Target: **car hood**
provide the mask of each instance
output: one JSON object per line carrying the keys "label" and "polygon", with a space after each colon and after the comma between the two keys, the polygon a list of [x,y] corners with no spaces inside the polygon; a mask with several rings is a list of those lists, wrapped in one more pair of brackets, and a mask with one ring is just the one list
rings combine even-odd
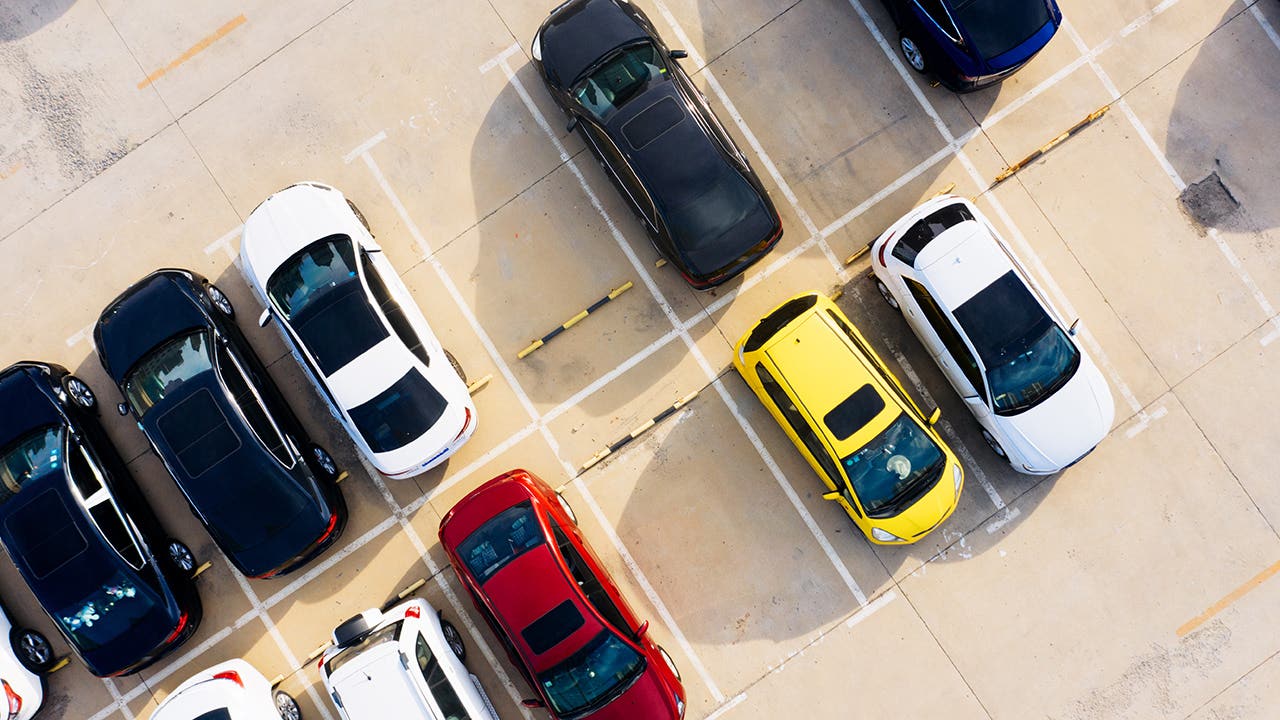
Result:
{"label": "car hood", "polygon": [[956,507],[958,494],[955,489],[953,473],[957,464],[950,457],[941,471],[941,475],[933,480],[934,484],[925,494],[895,516],[881,519],[872,519],[873,524],[905,540],[912,541],[936,527],[949,517]]}
{"label": "car hood", "polygon": [[185,330],[207,327],[209,323],[203,312],[179,286],[176,271],[160,271],[141,280],[110,304],[102,313],[94,329],[94,338],[100,358],[115,383],[120,384],[128,372],[147,352]]}
{"label": "car hood", "polygon": [[676,720],[679,716],[671,689],[667,689],[650,663],[634,682],[619,696],[606,705],[584,717],[593,720],[631,720],[635,718],[658,720],[669,718]]}
{"label": "car hood", "polygon": [[614,49],[631,42],[649,38],[648,34],[627,13],[612,0],[571,0],[553,12],[544,22],[539,35],[544,72],[555,85],[563,88],[572,83],[586,70]]}
{"label": "car hood", "polygon": [[1081,351],[1080,365],[1076,373],[1066,384],[1044,401],[1027,411],[1013,416],[994,416],[1014,445],[1010,450],[1022,455],[1036,469],[1061,468],[1076,461],[1097,445],[1110,431],[1115,412],[1113,399],[1105,379],[1089,357]]}

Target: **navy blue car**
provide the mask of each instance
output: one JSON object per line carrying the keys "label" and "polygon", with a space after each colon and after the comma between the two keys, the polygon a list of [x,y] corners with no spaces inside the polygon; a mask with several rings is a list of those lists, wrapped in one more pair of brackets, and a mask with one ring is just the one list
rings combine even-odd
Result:
{"label": "navy blue car", "polygon": [[1062,14],[1054,0],[883,0],[899,30],[899,47],[908,64],[918,73],[931,74],[953,91],[967,92],[999,82],[1018,70],[1048,44],[1062,23]]}
{"label": "navy blue car", "polygon": [[125,398],[120,414],[131,413],[204,526],[233,565],[247,577],[262,578],[285,574],[302,566],[335,543],[346,523],[347,511],[337,484],[338,470],[326,450],[312,443],[234,321],[234,309],[224,294],[204,277],[185,270],[164,269],[153,272],[126,290],[104,310],[93,332],[100,361]]}
{"label": "navy blue car", "polygon": [[87,385],[58,365],[24,362],[0,371],[0,541],[40,604],[91,672],[103,677],[135,673],[169,653],[193,635],[203,614],[192,576],[196,561],[188,548],[165,533],[97,419],[96,398]]}

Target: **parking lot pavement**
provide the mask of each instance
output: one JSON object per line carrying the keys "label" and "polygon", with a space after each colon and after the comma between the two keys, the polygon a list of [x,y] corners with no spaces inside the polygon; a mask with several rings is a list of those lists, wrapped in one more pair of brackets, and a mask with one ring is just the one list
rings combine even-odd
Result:
{"label": "parking lot pavement", "polygon": [[[15,1],[0,10],[0,135],[0,347],[8,362],[30,356],[64,363],[91,383],[107,410],[102,418],[167,528],[213,565],[198,579],[207,617],[181,651],[138,676],[102,682],[76,662],[50,677],[49,718],[142,719],[189,674],[231,657],[244,657],[298,698],[307,717],[337,720],[308,656],[339,622],[423,577],[419,593],[464,630],[471,666],[504,718],[539,716],[517,705],[528,689],[461,590],[434,535],[441,515],[486,478],[522,465],[564,489],[593,547],[684,674],[692,718],[879,715],[1011,718],[1267,718],[1280,701],[1270,611],[1279,600],[1280,498],[1273,480],[1280,268],[1273,252],[1280,224],[1275,153],[1280,12],[1274,3],[1185,0],[1063,3],[1068,23],[1036,61],[997,87],[958,97],[906,69],[885,7],[871,0],[643,0],[649,14],[748,156],[781,213],[787,234],[765,260],[714,292],[694,293],[656,254],[643,230],[544,89],[527,53],[548,6],[523,1],[410,3],[399,0],[210,3]],[[311,434],[350,472],[342,487],[352,515],[339,544],[306,569],[274,581],[243,581],[219,554],[132,423],[109,412],[117,397],[93,354],[88,327],[109,300],[151,268],[183,266],[210,276],[234,300],[242,326]],[[254,326],[260,307],[235,265],[241,222],[268,194],[300,180],[325,180],[359,205],[385,252],[470,380],[491,378],[475,395],[481,423],[472,440],[444,465],[409,481],[372,478],[273,328]],[[951,184],[989,215],[1064,315],[1085,321],[1079,338],[1111,382],[1117,412],[1113,433],[1084,461],[1047,480],[1015,474],[983,445],[977,426],[923,349],[866,278],[871,257],[843,263],[907,210]],[[966,488],[954,515],[933,534],[906,549],[871,546],[836,505],[822,500],[819,479],[730,366],[733,343],[770,309],[796,293],[840,289],[840,304],[924,408],[944,410],[940,431],[966,465]],[[994,189],[995,174],[1107,102],[1108,115]],[[10,612],[67,650],[5,560],[0,575]],[[627,280],[632,288],[522,361],[518,351]],[[587,459],[694,391],[699,394],[640,438],[583,473]]]}

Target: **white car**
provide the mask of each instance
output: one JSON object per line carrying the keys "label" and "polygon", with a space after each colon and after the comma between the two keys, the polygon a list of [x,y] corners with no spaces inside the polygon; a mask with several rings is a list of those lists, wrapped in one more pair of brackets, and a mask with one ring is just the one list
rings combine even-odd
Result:
{"label": "white car", "polygon": [[0,650],[0,682],[4,695],[4,703],[0,708],[7,711],[6,720],[31,720],[42,706],[45,691],[44,681],[40,673],[45,671],[53,664],[54,658],[52,647],[41,633],[29,629],[15,630],[7,612],[0,608],[0,633],[11,641],[5,652]]}
{"label": "white car", "polygon": [[414,599],[386,611],[371,609],[343,623],[333,633],[333,646],[323,655],[320,665],[324,683],[343,720],[497,720],[497,714],[477,679],[464,667],[465,649],[461,636],[453,625],[444,620],[424,600]]}
{"label": "white car", "polygon": [[287,342],[338,419],[376,469],[390,478],[407,478],[426,471],[447,459],[471,437],[478,419],[460,367],[442,347],[403,282],[372,237],[362,215],[337,189],[310,181],[288,187],[265,199],[245,221],[240,252],[244,274],[266,306],[259,322],[264,326],[275,318]]}
{"label": "white car", "polygon": [[981,425],[983,437],[995,452],[1020,472],[1039,475],[1056,473],[1087,455],[1109,432],[1116,413],[1110,389],[1094,362],[1074,341],[1078,322],[1065,323],[990,223],[973,204],[961,197],[946,195],[928,201],[899,220],[872,244],[872,265],[880,293],[892,308],[898,309]]}
{"label": "white car", "polygon": [[188,679],[165,698],[151,716],[149,720],[203,720],[207,718],[221,720],[300,720],[301,712],[298,705],[292,697],[282,691],[273,690],[269,681],[252,666],[243,660],[235,659],[208,669]]}

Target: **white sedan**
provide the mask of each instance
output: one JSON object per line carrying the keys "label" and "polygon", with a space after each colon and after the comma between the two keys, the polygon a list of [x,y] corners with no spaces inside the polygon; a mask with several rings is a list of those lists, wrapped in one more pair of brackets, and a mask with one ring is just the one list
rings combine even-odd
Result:
{"label": "white sedan", "polygon": [[880,293],[891,307],[899,310],[979,422],[985,441],[1018,472],[1041,475],[1056,473],[1087,455],[1110,431],[1116,409],[1107,382],[1089,356],[1074,340],[1079,321],[1064,322],[990,223],[973,204],[963,198],[947,195],[928,201],[899,220],[872,244],[872,266]]}
{"label": "white sedan", "polygon": [[343,720],[497,720],[497,714],[479,682],[464,666],[465,647],[458,631],[423,600],[414,599],[385,611],[370,609],[340,625],[333,633],[333,646],[321,657],[320,666],[324,683]]}
{"label": "white sedan", "polygon": [[246,219],[240,251],[243,272],[266,306],[259,323],[264,326],[275,318],[287,342],[340,422],[376,469],[390,478],[407,478],[429,470],[457,451],[474,433],[477,417],[460,367],[442,347],[403,282],[374,239],[360,213],[337,189],[310,181],[288,187],[265,199]]}
{"label": "white sedan", "polygon": [[273,690],[268,680],[253,667],[243,660],[236,659],[215,666],[193,676],[168,695],[151,716],[149,720],[202,720],[206,718],[219,718],[225,720],[300,720],[301,714],[298,704],[287,693]]}
{"label": "white sedan", "polygon": [[53,663],[54,658],[51,646],[43,635],[33,630],[15,630],[7,613],[0,608],[0,636],[11,639],[8,648],[0,652],[0,685],[3,689],[5,704],[0,707],[7,710],[6,720],[29,720],[34,717],[42,705],[45,692],[44,681],[38,673],[45,672]]}

